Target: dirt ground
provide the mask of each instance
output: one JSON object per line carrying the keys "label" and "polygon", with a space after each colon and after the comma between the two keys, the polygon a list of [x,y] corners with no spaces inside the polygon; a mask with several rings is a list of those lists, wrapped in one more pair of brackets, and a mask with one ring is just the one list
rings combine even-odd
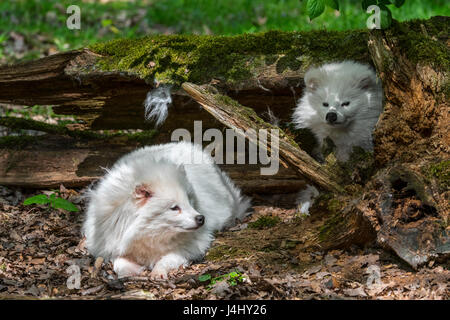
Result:
{"label": "dirt ground", "polygon": [[[247,221],[229,230],[218,233],[212,247],[202,261],[196,262],[186,268],[172,273],[167,281],[150,281],[148,270],[138,277],[117,280],[110,262],[104,262],[101,258],[95,259],[86,252],[80,233],[83,216],[84,202],[76,200],[81,190],[63,190],[62,196],[76,203],[81,210],[77,213],[70,213],[35,205],[25,206],[21,204],[26,197],[39,193],[0,187],[0,299],[16,298],[21,299],[449,299],[450,272],[447,265],[431,264],[417,271],[410,268],[394,255],[379,248],[353,248],[347,251],[335,250],[326,253],[311,245],[312,231],[322,218],[317,216],[303,218],[297,217],[295,209],[261,206],[256,206],[252,215]],[[199,276],[214,278],[234,271],[243,276],[235,283],[225,280],[215,282],[200,281]],[[79,269],[80,287],[76,289],[76,277]]]}

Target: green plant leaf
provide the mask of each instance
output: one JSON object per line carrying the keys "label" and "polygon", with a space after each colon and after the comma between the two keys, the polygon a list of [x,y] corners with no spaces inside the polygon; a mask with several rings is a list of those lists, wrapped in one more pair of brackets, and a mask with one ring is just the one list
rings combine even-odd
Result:
{"label": "green plant leaf", "polygon": [[79,210],[74,204],[67,200],[60,198],[54,198],[56,199],[52,200],[52,207],[56,209],[60,208],[71,212],[78,212]]}
{"label": "green plant leaf", "polygon": [[325,0],[325,4],[333,9],[338,10],[339,10],[339,4],[338,0]]}
{"label": "green plant leaf", "polygon": [[48,204],[50,201],[48,197],[44,194],[40,194],[42,195],[38,195],[25,199],[25,200],[23,204],[25,205],[36,204]]}
{"label": "green plant leaf", "polygon": [[384,5],[380,4],[379,6],[381,10],[380,12],[381,26],[382,29],[385,29],[390,27],[392,23],[392,14],[389,8]]}
{"label": "green plant leaf", "polygon": [[112,25],[112,22],[114,22],[110,19],[103,19],[105,20],[101,20],[101,23],[103,27],[106,27]]}
{"label": "green plant leaf", "polygon": [[390,0],[378,0],[378,5],[388,5],[392,4],[392,1]]}
{"label": "green plant leaf", "polygon": [[200,275],[198,279],[200,282],[204,282],[209,280],[211,279],[211,275],[209,274],[202,274],[204,275]]}
{"label": "green plant leaf", "polygon": [[372,5],[376,5],[378,4],[377,0],[362,0],[362,9],[366,12],[369,6],[370,7]]}
{"label": "green plant leaf", "polygon": [[308,0],[307,5],[307,12],[311,20],[319,16],[324,12],[325,8],[325,4],[324,0]]}
{"label": "green plant leaf", "polygon": [[392,1],[394,5],[398,8],[400,8],[405,2],[405,0],[394,0]]}

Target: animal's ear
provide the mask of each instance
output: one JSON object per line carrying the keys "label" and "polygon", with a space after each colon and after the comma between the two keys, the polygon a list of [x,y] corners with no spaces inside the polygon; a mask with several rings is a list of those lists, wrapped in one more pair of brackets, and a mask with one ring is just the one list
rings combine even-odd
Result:
{"label": "animal's ear", "polygon": [[361,79],[358,84],[358,88],[363,89],[361,90],[366,90],[375,86],[377,81],[372,78],[374,77],[368,76]]}
{"label": "animal's ear", "polygon": [[313,92],[318,88],[319,84],[319,80],[316,78],[310,78],[306,81],[305,82],[307,90]]}
{"label": "animal's ear", "polygon": [[317,69],[310,69],[305,75],[304,79],[307,91],[314,92],[319,87],[321,80],[323,76],[321,72]]}
{"label": "animal's ear", "polygon": [[153,192],[151,190],[150,186],[146,184],[140,184],[135,187],[134,196],[139,205],[143,205],[153,196]]}
{"label": "animal's ear", "polygon": [[183,175],[184,177],[188,176],[186,174],[185,166],[183,164],[179,164],[181,165],[178,165],[178,170],[182,176]]}

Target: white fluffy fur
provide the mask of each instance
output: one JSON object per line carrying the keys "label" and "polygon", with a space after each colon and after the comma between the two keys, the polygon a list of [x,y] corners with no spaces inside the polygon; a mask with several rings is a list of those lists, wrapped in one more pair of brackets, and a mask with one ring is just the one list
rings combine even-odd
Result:
{"label": "white fluffy fur", "polygon": [[161,125],[166,119],[168,115],[168,111],[169,107],[172,102],[171,91],[171,85],[160,85],[160,86],[152,90],[148,93],[144,102],[145,110],[145,116],[146,120],[154,121],[157,127]]}
{"label": "white fluffy fur", "polygon": [[[369,151],[373,150],[372,133],[382,110],[383,93],[381,83],[374,72],[369,66],[351,61],[327,64],[317,68],[311,68],[305,75],[306,90],[303,96],[299,101],[293,115],[293,120],[298,128],[308,128],[314,133],[319,145],[314,154],[320,158],[323,141],[327,136],[333,141],[336,147],[336,158],[340,161],[344,162],[348,160],[353,148],[357,146]],[[315,187],[308,185],[306,189],[300,192],[297,199],[300,213],[309,215],[309,208],[319,193]],[[337,118],[335,123],[331,124],[325,119],[328,112],[336,113]],[[327,103],[327,107],[322,104]]]}
{"label": "white fluffy fur", "polygon": [[[308,70],[305,76],[306,91],[298,103],[293,115],[293,121],[298,128],[309,128],[317,138],[320,151],[324,138],[329,137],[336,146],[336,158],[340,161],[347,161],[354,146],[359,146],[366,150],[373,150],[372,133],[382,110],[382,90],[381,83],[374,72],[369,66],[351,61],[343,61],[345,62],[327,64]],[[337,120],[335,124],[330,124],[326,119],[327,112],[336,112]],[[329,107],[324,107],[322,103],[328,103]],[[347,102],[351,103],[347,106],[341,106]]]}
{"label": "white fluffy fur", "polygon": [[299,213],[306,215],[309,215],[309,209],[314,202],[315,198],[319,197],[319,192],[315,187],[311,185],[307,185],[305,189],[300,192],[299,193],[297,197],[297,204]]}
{"label": "white fluffy fur", "polygon": [[[242,196],[240,191],[224,173],[214,164],[213,159],[198,147],[190,143],[180,142],[142,148],[122,157],[101,180],[96,188],[88,192],[89,202],[82,233],[86,236],[86,246],[90,253],[113,261],[115,271],[121,277],[140,273],[145,268],[152,268],[152,276],[156,278],[165,278],[168,271],[202,257],[209,247],[213,239],[213,232],[234,224],[236,219],[242,219],[250,205],[249,199]],[[144,185],[151,194],[148,198],[138,197],[138,191]],[[205,224],[199,228],[194,218],[200,214],[205,217]],[[203,157],[202,164],[193,164],[192,156]]]}

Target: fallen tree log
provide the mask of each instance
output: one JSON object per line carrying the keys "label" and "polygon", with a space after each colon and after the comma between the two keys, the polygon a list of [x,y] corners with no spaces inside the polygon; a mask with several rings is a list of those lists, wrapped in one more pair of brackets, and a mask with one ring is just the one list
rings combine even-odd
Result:
{"label": "fallen tree log", "polygon": [[[343,188],[336,183],[336,180],[331,172],[327,172],[322,166],[304,151],[290,138],[279,128],[266,123],[261,119],[257,115],[252,109],[240,105],[230,98],[191,83],[185,83],[181,86],[188,94],[205,108],[211,114],[222,123],[246,138],[252,143],[272,152],[279,156],[293,167],[299,174],[320,187],[325,190],[339,193],[343,192]],[[255,133],[265,129],[272,137],[265,142],[262,142],[255,137],[249,134],[248,129],[253,129]],[[280,133],[277,138],[277,144],[274,143],[274,136],[271,130],[275,130]]]}
{"label": "fallen tree log", "polygon": [[[119,157],[139,147],[151,144],[156,144],[169,138],[154,131],[131,134],[103,134],[79,130],[70,130],[63,126],[52,125],[25,119],[4,117],[0,119],[0,125],[15,128],[34,130],[48,134],[36,136],[9,136],[0,138],[0,185],[9,186],[18,186],[30,188],[55,188],[62,184],[67,187],[83,187],[95,181],[105,174],[103,168],[110,168]],[[221,166],[244,192],[250,195],[255,193],[262,194],[276,194],[297,192],[304,187],[305,181],[297,176],[294,171],[282,167],[275,176],[260,176],[260,165],[241,165],[235,164]]]}
{"label": "fallen tree log", "polygon": [[207,113],[201,110],[179,87],[186,81],[199,84],[212,83],[240,102],[253,108],[260,114],[270,109],[281,119],[289,119],[291,109],[302,90],[304,72],[313,63],[334,60],[351,59],[368,62],[369,56],[366,43],[367,31],[331,32],[326,31],[308,32],[279,32],[272,31],[262,34],[252,34],[229,37],[172,35],[168,36],[151,36],[136,40],[123,39],[94,45],[87,49],[56,54],[48,57],[18,65],[0,67],[0,103],[23,105],[53,105],[55,113],[75,115],[84,120],[87,126],[96,129],[150,129],[153,125],[145,122],[143,103],[148,92],[158,84],[168,84],[173,86],[172,94],[173,102],[169,116],[161,130],[166,132],[180,127],[191,129],[193,120],[202,120],[204,129],[217,127],[217,122]]}

